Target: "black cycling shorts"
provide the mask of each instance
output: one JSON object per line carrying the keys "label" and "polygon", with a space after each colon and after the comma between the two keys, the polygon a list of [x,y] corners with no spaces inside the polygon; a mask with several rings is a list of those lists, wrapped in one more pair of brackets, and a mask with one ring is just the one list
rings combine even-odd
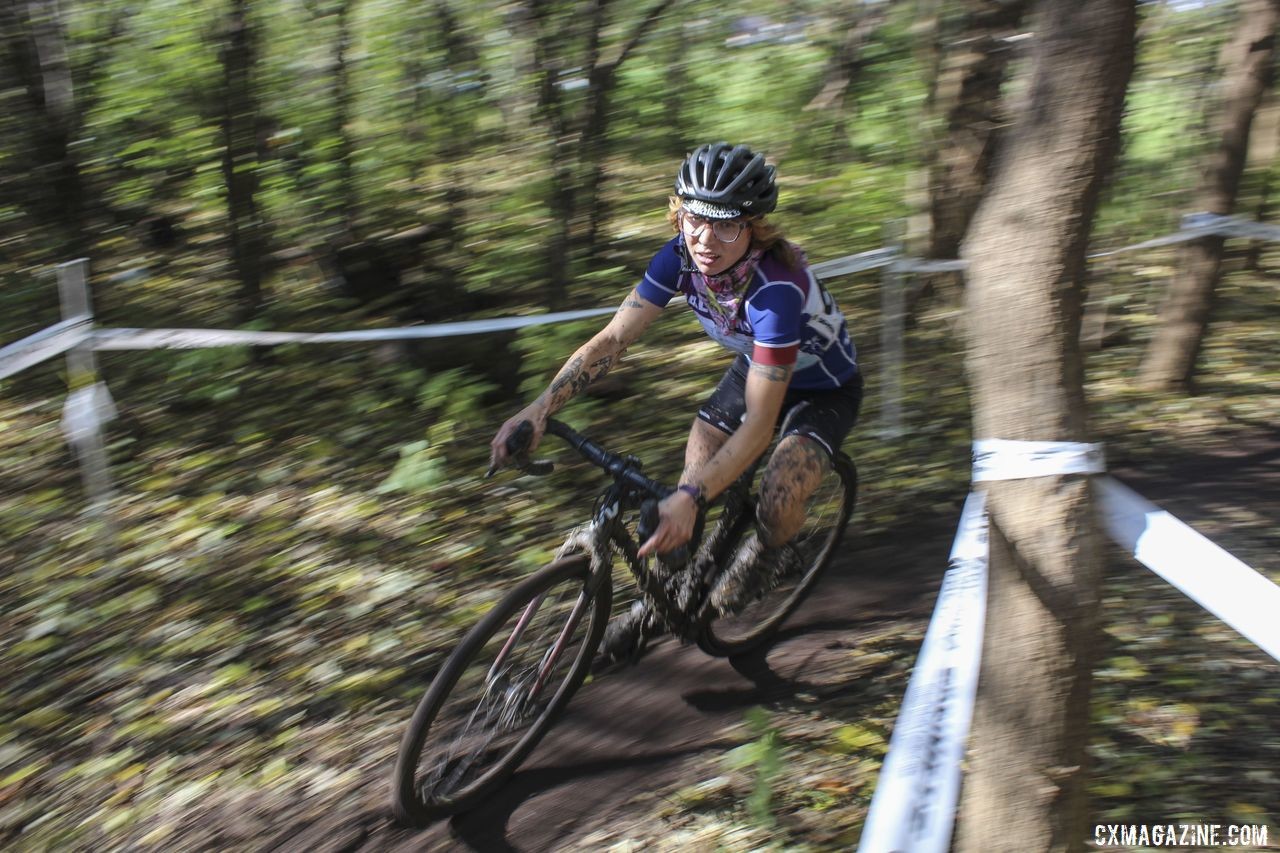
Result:
{"label": "black cycling shorts", "polygon": [[[863,380],[860,372],[842,387],[824,391],[787,389],[779,416],[780,436],[799,434],[813,439],[832,456],[857,421],[863,394]],[[750,362],[744,355],[738,355],[698,413],[700,419],[726,433],[732,434],[741,423],[746,411],[745,384]]]}

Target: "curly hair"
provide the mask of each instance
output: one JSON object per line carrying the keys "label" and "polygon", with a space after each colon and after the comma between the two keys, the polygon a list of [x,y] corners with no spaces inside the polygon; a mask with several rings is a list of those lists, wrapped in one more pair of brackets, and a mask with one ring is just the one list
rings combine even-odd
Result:
{"label": "curly hair", "polygon": [[[751,236],[751,247],[760,249],[764,254],[771,254],[789,269],[795,270],[799,264],[798,257],[791,243],[787,241],[780,227],[768,220],[766,216],[749,216],[744,218],[750,228]],[[680,227],[677,218],[681,205],[681,198],[670,195],[667,214],[667,220],[676,233],[680,233]]]}

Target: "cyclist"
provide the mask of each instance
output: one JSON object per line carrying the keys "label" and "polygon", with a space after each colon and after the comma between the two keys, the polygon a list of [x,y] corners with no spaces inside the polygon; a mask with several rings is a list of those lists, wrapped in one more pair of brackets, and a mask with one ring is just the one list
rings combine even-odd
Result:
{"label": "cyclist", "polygon": [[[742,607],[773,578],[799,567],[799,554],[787,544],[803,524],[807,504],[833,454],[857,419],[864,384],[842,313],[807,265],[804,254],[765,217],[777,207],[776,169],[747,147],[719,142],[698,147],[679,167],[667,215],[676,235],[653,256],[643,277],[607,325],[570,357],[544,392],[501,426],[491,444],[493,466],[507,462],[506,441],[522,420],[533,423],[532,449],[541,440],[547,420],[583,389],[606,374],[677,293],[683,294],[707,333],[737,356],[696,416],[686,446],[684,470],[677,489],[659,504],[659,523],[639,555],[666,554],[690,540],[700,507],[731,485],[768,447],[776,428],[782,435],[766,466],[760,489],[756,526],[709,594],[709,606],[722,615]],[[656,625],[642,601],[610,625],[603,649],[607,659],[629,656]]]}

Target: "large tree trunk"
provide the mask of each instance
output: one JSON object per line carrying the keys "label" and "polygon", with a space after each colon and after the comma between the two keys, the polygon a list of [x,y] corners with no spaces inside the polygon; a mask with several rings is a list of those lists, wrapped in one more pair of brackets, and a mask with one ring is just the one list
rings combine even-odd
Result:
{"label": "large tree trunk", "polygon": [[[1280,19],[1280,0],[1243,0],[1240,25],[1233,39],[1224,46],[1221,63],[1224,69],[1222,99],[1212,129],[1218,141],[1204,166],[1195,209],[1225,215],[1232,212],[1247,156],[1249,132],[1256,110],[1272,80],[1276,46],[1277,24]],[[1216,235],[1185,244],[1180,253],[1180,260],[1161,309],[1159,326],[1143,360],[1140,379],[1147,387],[1159,390],[1190,390],[1196,363],[1208,325],[1221,268],[1224,239]]]}
{"label": "large tree trunk", "polygon": [[242,314],[255,314],[261,305],[263,267],[266,250],[265,224],[260,213],[257,200],[259,160],[258,129],[259,111],[255,87],[255,71],[256,59],[252,25],[249,19],[249,0],[233,0],[229,14],[221,53],[224,104],[222,120],[223,140],[223,171],[227,192],[227,210],[232,263],[240,284],[239,297]]}
{"label": "large tree trunk", "polygon": [[[966,367],[972,391],[975,438],[1087,441],[1082,359],[1078,346],[1086,247],[1101,186],[1116,154],[1124,95],[1134,62],[1135,0],[1042,0],[1037,8],[1028,84],[989,188],[963,247],[969,263]],[[984,649],[971,741],[971,768],[963,787],[958,846],[959,851],[1054,851],[1083,849],[1086,816],[1084,777],[1101,555],[1088,479],[1080,474],[994,482],[985,487],[990,518],[990,577]]]}

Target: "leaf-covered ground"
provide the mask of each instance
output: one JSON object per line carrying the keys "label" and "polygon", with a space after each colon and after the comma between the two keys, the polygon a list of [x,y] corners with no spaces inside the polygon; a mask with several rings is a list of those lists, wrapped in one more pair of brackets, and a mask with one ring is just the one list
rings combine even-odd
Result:
{"label": "leaf-covered ground", "polygon": [[[0,847],[34,850],[237,849],[271,846],[293,825],[354,808],[376,808],[402,727],[436,661],[495,596],[503,581],[539,566],[584,512],[598,481],[567,465],[549,481],[482,479],[488,436],[515,403],[493,389],[505,369],[536,385],[593,323],[524,333],[490,378],[417,366],[403,348],[338,347],[103,354],[100,361],[122,415],[109,432],[116,493],[108,519],[87,517],[77,468],[57,429],[66,387],[57,361],[28,371],[0,387],[0,560]],[[1279,666],[1138,565],[1116,553],[1105,589],[1105,650],[1098,672],[1093,787],[1097,820],[1267,823],[1280,835]],[[874,681],[880,697],[800,694],[768,700],[681,765],[679,783],[637,801],[628,821],[575,844],[585,849],[848,849],[858,835],[905,681],[932,605],[931,586],[919,583],[918,601],[853,636],[832,677]],[[1197,397],[1150,396],[1135,389],[1134,370],[1167,270],[1156,257],[1115,271],[1113,318],[1131,341],[1093,355],[1089,383],[1096,424],[1114,468],[1144,476],[1160,501],[1247,562],[1280,580],[1275,459],[1280,353],[1270,280],[1243,272],[1231,275],[1205,356],[1206,380]],[[872,382],[863,424],[847,445],[863,475],[856,535],[869,542],[910,541],[939,517],[955,518],[968,480],[968,426],[955,313],[939,307],[908,334],[904,439],[878,437],[877,296],[869,278],[832,282],[855,330]],[[657,477],[673,477],[690,415],[724,363],[688,317],[671,317],[630,354],[607,397],[583,400],[565,413],[571,422],[644,458]],[[174,274],[95,294],[105,325],[226,325],[198,277],[187,294]],[[385,324],[386,317],[333,313],[323,293],[304,293],[271,319],[282,328],[344,328]],[[3,340],[32,331],[13,322]]]}

